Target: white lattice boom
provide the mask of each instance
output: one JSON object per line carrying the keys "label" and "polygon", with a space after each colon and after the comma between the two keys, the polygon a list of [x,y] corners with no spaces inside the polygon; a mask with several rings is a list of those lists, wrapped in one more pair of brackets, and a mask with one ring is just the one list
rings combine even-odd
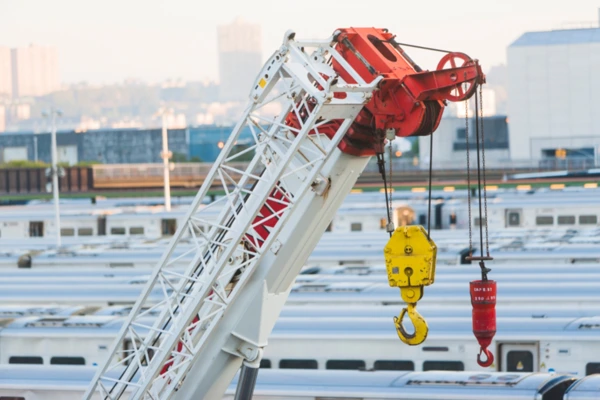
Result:
{"label": "white lattice boom", "polygon": [[[344,154],[336,147],[378,83],[378,79],[367,85],[331,45],[332,39],[298,43],[290,32],[280,49],[274,53],[263,68],[251,93],[251,101],[214,164],[186,216],[117,337],[107,361],[98,371],[85,396],[87,400],[99,394],[106,399],[128,398],[137,399],[205,399],[220,398],[243,361],[259,361],[268,337],[298,273],[336,211],[368,161],[368,157],[356,157]],[[359,83],[350,85],[337,77],[330,64],[333,56]],[[253,145],[244,151],[235,150],[238,137],[246,126],[253,136]],[[207,206],[202,203],[210,188],[217,185],[223,189],[225,196]],[[281,106],[281,113],[275,119],[263,117],[260,110],[271,102]],[[319,134],[319,127],[335,119],[342,121],[334,136]],[[184,273],[173,265],[182,258],[194,256]],[[300,123],[298,130],[285,124],[287,114],[295,115]],[[253,154],[247,168],[241,170],[239,160]],[[203,218],[205,212],[220,209],[218,218]],[[163,293],[160,302],[150,300],[149,293]],[[178,249],[185,239],[185,252]],[[334,97],[335,92],[346,92],[341,96]],[[195,244],[189,249],[189,239]]]}

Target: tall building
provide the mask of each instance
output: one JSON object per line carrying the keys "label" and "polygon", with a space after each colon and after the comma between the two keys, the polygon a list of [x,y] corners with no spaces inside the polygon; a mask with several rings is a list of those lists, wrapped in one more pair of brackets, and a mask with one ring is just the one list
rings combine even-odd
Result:
{"label": "tall building", "polygon": [[0,47],[0,98],[5,97],[12,97],[12,76],[11,55],[11,51],[9,47]]}
{"label": "tall building", "polygon": [[6,109],[4,105],[0,105],[0,133],[4,132],[6,129]]}
{"label": "tall building", "polygon": [[13,97],[25,97],[42,96],[57,90],[60,88],[60,83],[58,65],[58,58],[56,48],[31,45],[27,47],[12,49],[12,89]]}
{"label": "tall building", "polygon": [[508,69],[508,114],[510,121],[510,152],[512,161],[530,160],[549,164],[564,158],[584,160],[589,163],[600,162],[600,119],[597,114],[600,109],[600,28],[526,32],[509,46],[507,51]]}
{"label": "tall building", "polygon": [[262,66],[261,37],[261,29],[259,25],[247,23],[238,18],[230,24],[218,27],[219,74],[220,78],[219,100],[224,101],[246,101],[256,77]]}

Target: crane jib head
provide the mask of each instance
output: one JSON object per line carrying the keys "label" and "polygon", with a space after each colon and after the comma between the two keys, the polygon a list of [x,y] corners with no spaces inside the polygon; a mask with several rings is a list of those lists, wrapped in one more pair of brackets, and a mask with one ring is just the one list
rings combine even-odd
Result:
{"label": "crane jib head", "polygon": [[[386,139],[386,131],[392,130],[396,136],[404,137],[429,135],[438,128],[447,101],[457,102],[469,99],[475,92],[478,86],[485,83],[485,77],[477,60],[472,59],[464,53],[449,52],[442,57],[435,71],[424,71],[412,60],[395,40],[395,36],[385,29],[371,28],[345,28],[337,30],[334,36],[335,48],[364,81],[369,83],[382,75],[381,80],[371,99],[362,109],[339,146],[343,152],[358,156],[371,156],[382,152]],[[356,83],[351,74],[333,58],[333,69],[346,83]],[[332,120],[329,130],[333,135],[340,123]],[[298,126],[298,121],[293,116],[287,121],[290,126]],[[321,126],[320,133],[329,134],[327,126]]]}

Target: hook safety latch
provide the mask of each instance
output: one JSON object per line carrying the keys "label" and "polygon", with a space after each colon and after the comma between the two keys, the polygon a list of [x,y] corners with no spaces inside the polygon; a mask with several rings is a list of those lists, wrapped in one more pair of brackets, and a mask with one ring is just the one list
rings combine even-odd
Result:
{"label": "hook safety latch", "polygon": [[[401,341],[409,345],[418,345],[426,340],[428,333],[428,326],[425,320],[416,310],[416,303],[408,303],[406,308],[403,308],[399,316],[400,317],[394,317],[394,322],[397,333]],[[414,329],[414,333],[408,333],[403,326],[403,319],[407,313]]]}

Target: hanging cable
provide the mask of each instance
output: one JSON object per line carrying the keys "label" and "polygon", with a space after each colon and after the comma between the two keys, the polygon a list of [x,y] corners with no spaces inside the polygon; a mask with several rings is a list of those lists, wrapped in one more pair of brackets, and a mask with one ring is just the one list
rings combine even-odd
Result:
{"label": "hanging cable", "polygon": [[469,112],[468,98],[464,101],[465,107],[465,134],[466,146],[467,180],[467,197],[468,219],[469,246],[469,251],[468,258],[472,257],[473,253],[472,238],[472,227],[471,194],[471,188],[470,165],[470,155],[469,132],[469,120],[468,116]]}
{"label": "hanging cable", "polygon": [[[485,260],[493,260],[489,253],[489,241],[487,223],[488,218],[487,211],[484,147],[482,102],[481,85],[479,93],[475,92],[475,105],[474,120],[477,160],[477,189],[479,212],[480,257],[476,257],[472,255],[471,218],[470,178],[469,143],[467,134],[467,176],[469,218],[470,254],[467,259],[472,261],[477,260],[481,271],[481,280],[470,281],[470,295],[473,308],[472,315],[472,326],[473,332],[480,345],[480,350],[476,360],[481,367],[490,367],[494,361],[494,355],[488,348],[491,344],[496,331],[496,314],[495,310],[497,286],[495,281],[489,280],[487,274],[491,270],[485,266]],[[468,130],[468,105],[466,105],[466,125]],[[485,223],[485,256],[484,253],[484,236],[483,229]],[[485,212],[482,208],[482,196],[485,203]],[[481,359],[483,354],[485,358]]]}
{"label": "hanging cable", "polygon": [[[389,153],[388,151],[389,171],[389,205],[388,209],[390,210],[389,214],[393,216],[393,175],[392,170],[393,170],[392,147],[392,142],[395,137],[395,131],[387,134],[388,140],[388,145]],[[388,224],[387,231],[391,234],[395,228],[393,222],[390,220],[388,220]]]}
{"label": "hanging cable", "polygon": [[431,214],[432,192],[432,166],[433,144],[433,135],[434,134],[430,133],[430,140],[429,159],[429,163],[428,186],[428,209],[427,226],[428,224],[427,231],[427,236],[430,240],[431,220]]}
{"label": "hanging cable", "polygon": [[481,145],[482,162],[483,174],[483,192],[484,204],[485,226],[485,234],[486,256],[490,258],[489,245],[488,222],[487,194],[486,172],[485,155],[485,142],[484,129],[483,110],[483,106],[482,85],[479,85],[479,105],[480,119]]}
{"label": "hanging cable", "polygon": [[387,229],[391,238],[393,232],[393,228],[390,232],[389,226],[390,228],[391,222],[391,212],[390,205],[388,199],[388,195],[387,178],[385,168],[385,164],[384,153],[376,153],[378,168],[383,180],[385,197],[386,208],[387,218]]}

